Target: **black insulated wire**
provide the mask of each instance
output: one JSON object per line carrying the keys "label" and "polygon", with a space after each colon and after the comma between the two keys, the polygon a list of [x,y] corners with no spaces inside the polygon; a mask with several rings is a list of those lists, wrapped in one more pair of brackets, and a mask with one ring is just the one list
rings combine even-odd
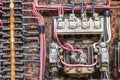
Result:
{"label": "black insulated wire", "polygon": [[39,33],[45,34],[44,33],[44,28],[46,28],[42,25],[40,25],[39,28]]}
{"label": "black insulated wire", "polygon": [[81,8],[81,13],[86,13],[86,2],[85,4],[84,0],[82,0],[81,6],[82,10]]}
{"label": "black insulated wire", "polygon": [[68,0],[68,3],[71,4],[71,2],[74,0]]}
{"label": "black insulated wire", "polygon": [[72,14],[74,14],[74,8],[75,6],[73,0],[72,2]]}
{"label": "black insulated wire", "polygon": [[46,4],[49,5],[50,4],[50,0],[46,0]]}
{"label": "black insulated wire", "polygon": [[104,38],[103,36],[103,41],[106,42],[108,38],[107,31],[107,23],[106,25],[107,21],[105,16],[104,18],[104,25],[103,30],[103,34]]}
{"label": "black insulated wire", "polygon": [[101,80],[107,80],[107,76],[105,71],[103,72],[101,72]]}
{"label": "black insulated wire", "polygon": [[82,0],[81,9],[82,7],[81,12],[82,14],[83,12],[84,0]]}
{"label": "black insulated wire", "polygon": [[[43,67],[42,71],[42,75],[43,79],[44,80],[44,70],[45,72],[44,67],[45,65],[44,60],[44,54],[45,56],[44,52],[44,48],[45,44],[41,45],[43,46],[43,53],[41,54],[43,58],[42,62],[43,61],[42,69]],[[44,34],[45,36],[45,30],[44,32],[45,26],[44,25],[40,25],[39,28],[39,33],[42,34],[42,38],[43,36]],[[43,37],[43,39],[44,39],[44,38]],[[43,41],[43,43],[44,43],[44,42]]]}
{"label": "black insulated wire", "polygon": [[107,26],[108,25],[110,24],[107,24],[107,19],[105,18],[110,16],[110,11],[106,10],[103,15],[104,15],[104,25],[103,29],[104,33],[103,31],[104,39],[103,40],[105,43],[108,39]]}
{"label": "black insulated wire", "polygon": [[95,3],[95,0],[92,0],[92,12],[95,13],[94,7]]}

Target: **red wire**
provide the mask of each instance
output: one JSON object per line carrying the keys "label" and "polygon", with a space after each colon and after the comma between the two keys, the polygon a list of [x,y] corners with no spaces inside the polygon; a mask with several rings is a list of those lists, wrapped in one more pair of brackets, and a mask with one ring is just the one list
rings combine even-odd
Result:
{"label": "red wire", "polygon": [[64,15],[64,7],[62,5],[62,15]]}
{"label": "red wire", "polygon": [[[44,41],[43,39],[44,43],[44,63],[46,63],[46,56],[47,58],[46,53],[47,55],[46,50],[46,41],[45,34],[43,35],[44,39],[43,37]],[[44,70],[46,70],[45,65],[44,66]]]}
{"label": "red wire", "polygon": [[70,64],[66,63],[61,60],[61,63],[66,66],[71,67],[91,67],[95,66],[98,62],[97,61],[94,63],[90,65],[78,64]]}
{"label": "red wire", "polygon": [[[40,34],[40,67],[39,74],[40,76],[39,77],[40,79],[38,80],[43,80],[43,74],[44,76],[43,72],[44,74],[43,69],[45,70],[45,60],[43,60],[47,58],[45,58],[46,56],[46,44],[45,46],[46,43],[44,38],[46,37],[42,34]],[[39,13],[37,12],[34,2],[33,4],[34,0],[33,0],[33,2],[25,3],[23,4],[32,4],[33,6],[33,10],[31,10],[33,14],[37,17],[38,17],[38,21],[39,25],[43,25],[42,26],[44,25],[44,21],[43,16]],[[45,52],[45,56],[44,54]],[[25,10],[24,9],[24,11],[25,11]],[[43,50],[44,50],[44,51],[43,52]],[[44,56],[44,57],[43,58],[43,56]],[[44,61],[44,62],[43,63],[43,61]],[[43,66],[43,64],[44,64],[44,65]]]}
{"label": "red wire", "polygon": [[[63,46],[59,39],[57,33],[57,25],[55,26],[55,30],[54,33],[55,31],[55,36],[58,43],[62,48],[66,50],[72,51],[75,52],[73,51],[78,52],[82,54],[85,55],[83,52],[83,51],[76,49],[74,49],[72,45],[67,43],[66,42]],[[98,62],[97,61],[94,63],[90,65],[76,64],[72,65],[74,64],[68,64],[64,62],[61,60],[62,64],[66,65],[64,66],[75,67],[90,67],[95,66]],[[70,47],[68,48],[64,46],[66,46]]]}
{"label": "red wire", "polygon": [[41,24],[39,25],[44,25],[44,20],[43,16],[39,13],[38,13],[36,8],[35,3],[36,0],[33,0],[33,11],[35,11],[35,13],[41,20]]}
{"label": "red wire", "polygon": [[[44,59],[45,57],[44,52],[40,51],[40,63],[41,61],[40,66],[40,80],[43,80],[43,74],[44,76],[43,72],[44,74],[43,70],[44,71],[43,69],[45,69],[45,62],[42,61],[46,61]],[[34,3],[33,5],[33,11],[36,16],[40,18],[38,19],[42,19],[39,21],[42,21],[38,24],[40,25],[44,25],[44,20],[41,14],[37,13]],[[44,48],[45,44],[43,43],[39,45],[43,45],[41,46],[40,46],[42,51],[44,49],[46,48]],[[44,42],[43,40],[44,38],[42,37],[44,37],[41,33],[42,38],[41,36],[41,41]],[[46,52],[45,53],[46,55]],[[43,58],[43,56],[44,56],[44,57]],[[43,66],[43,64],[44,64],[44,65]]]}
{"label": "red wire", "polygon": [[111,2],[111,0],[108,0],[108,1],[107,5],[110,6]]}
{"label": "red wire", "polygon": [[1,19],[0,22],[0,26],[3,26],[3,23]]}
{"label": "red wire", "polygon": [[44,67],[43,66],[43,44],[44,46],[43,39],[43,34],[41,32],[40,37],[40,46],[41,44],[40,49],[40,72],[39,70],[40,74],[39,78],[41,78],[38,80],[43,80],[43,78],[42,73],[44,72],[42,72]]}
{"label": "red wire", "polygon": [[[44,9],[42,10],[50,9],[53,10],[51,9],[56,9],[57,10],[58,5],[48,5],[50,6],[42,5],[36,5],[37,9],[41,10],[42,7]],[[96,6],[94,7],[98,9],[99,8],[100,9],[106,7],[106,9],[109,8],[109,9],[113,7],[109,7],[111,2],[112,1],[108,0],[107,5],[100,6]],[[70,8],[71,11],[72,8],[67,6],[63,6],[64,8],[65,9]],[[92,6],[87,5],[89,6],[87,7],[92,9]],[[116,9],[118,8],[117,6]],[[35,2],[34,4],[36,4]],[[36,1],[37,0],[35,0],[35,1]]]}
{"label": "red wire", "polygon": [[[84,55],[85,55],[83,52],[83,51],[75,49],[73,47],[71,44],[65,43],[63,46],[59,39],[57,33],[57,24],[55,27],[54,34],[55,32],[55,37],[58,43],[63,49],[68,50],[74,52],[78,52]],[[68,49],[68,47],[69,47],[69,48]]]}
{"label": "red wire", "polygon": [[32,11],[33,14],[37,17],[38,17],[39,22],[38,20],[39,25],[44,25],[44,20],[43,16],[39,13],[38,13],[36,8],[35,5],[35,0],[32,1],[34,2],[25,2],[21,4],[32,4],[33,6],[32,5],[33,9],[34,10],[23,10],[26,11]]}
{"label": "red wire", "polygon": [[[93,8],[98,9],[120,9],[120,6],[114,7],[112,7],[110,6],[111,2],[112,1],[108,0],[107,5],[98,5]],[[50,6],[42,5],[38,5],[40,6],[36,6],[37,10],[57,10],[58,5],[51,5],[53,6],[49,5]],[[72,8],[67,6],[62,6],[64,10],[72,10]],[[88,9],[92,9],[92,6],[91,5],[87,5],[86,8]],[[75,7],[75,10],[81,10],[81,7]],[[34,2],[34,4],[35,4],[35,3]]]}
{"label": "red wire", "polygon": [[62,15],[61,14],[61,9],[62,8],[58,7],[58,16]]}
{"label": "red wire", "polygon": [[[51,6],[51,5],[47,6],[45,5],[36,6],[35,3],[36,0],[33,0],[33,2],[26,2],[26,3],[29,3],[29,4],[32,3],[35,6],[36,10],[58,10],[58,5],[56,6],[56,5],[53,5]],[[108,0],[108,2],[107,5],[100,5],[100,6],[98,5],[94,7],[95,9],[120,9],[120,6],[112,7],[110,6],[111,1],[110,0]],[[62,6],[62,12],[63,12],[63,10],[71,10],[72,8],[67,6]],[[75,10],[81,10],[81,7],[79,7],[77,6],[75,7]],[[92,9],[92,6],[89,5],[86,6],[87,9]],[[33,2],[34,2],[34,3]],[[62,14],[63,14],[63,13]]]}
{"label": "red wire", "polygon": [[[40,51],[40,63],[41,61],[40,66],[40,80],[44,80],[43,79],[44,72],[42,72],[46,69],[45,68],[46,54],[46,48],[45,35],[43,34],[41,34],[42,38],[41,36],[41,44],[39,44],[43,46],[39,46],[42,48],[40,49],[45,51],[44,52]],[[36,2],[33,3],[33,13],[38,17],[39,17],[40,20],[39,25],[44,25],[44,20],[43,16],[39,13],[37,11],[34,3]],[[35,0],[33,0],[34,2]],[[43,56],[44,56],[44,57],[43,58]],[[44,70],[43,71],[43,69],[44,69]]]}

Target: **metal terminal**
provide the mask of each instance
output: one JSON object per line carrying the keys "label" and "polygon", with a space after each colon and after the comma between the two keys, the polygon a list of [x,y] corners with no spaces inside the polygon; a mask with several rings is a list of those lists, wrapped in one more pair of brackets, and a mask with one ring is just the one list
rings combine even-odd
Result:
{"label": "metal terminal", "polygon": [[100,45],[100,47],[104,48],[105,47],[108,45],[104,42],[101,42]]}
{"label": "metal terminal", "polygon": [[65,28],[65,24],[63,19],[61,18],[63,17],[59,17],[57,20],[58,25],[58,29],[62,29]]}
{"label": "metal terminal", "polygon": [[57,63],[59,52],[58,51],[58,47],[57,43],[53,42],[49,44],[49,54],[50,52],[49,60],[50,58],[49,62],[52,63]]}
{"label": "metal terminal", "polygon": [[109,55],[107,47],[107,44],[105,42],[101,42],[100,45],[99,52],[101,56],[101,60],[102,64],[106,63],[106,66],[108,64],[109,60]]}
{"label": "metal terminal", "polygon": [[94,25],[95,29],[100,29],[101,25],[100,23],[101,23],[100,17],[99,17],[97,13],[94,13],[93,15],[94,21]]}
{"label": "metal terminal", "polygon": [[75,29],[79,27],[80,27],[79,20],[79,19],[75,17],[75,14],[70,14],[68,21],[69,22],[68,25],[69,23],[68,28],[71,29]]}
{"label": "metal terminal", "polygon": [[57,31],[58,35],[67,34],[103,34],[103,25],[104,21],[103,18],[105,17],[99,16],[96,14],[94,14],[94,17],[87,18],[84,13],[82,15],[81,13],[81,18],[76,17],[75,14],[70,14],[70,16],[65,17],[64,15],[62,18],[54,19],[54,26],[55,28],[57,23],[57,29],[58,27]]}
{"label": "metal terminal", "polygon": [[81,27],[84,29],[90,28],[89,27],[87,18],[84,13],[82,14],[81,15],[81,19],[82,17],[81,22]]}

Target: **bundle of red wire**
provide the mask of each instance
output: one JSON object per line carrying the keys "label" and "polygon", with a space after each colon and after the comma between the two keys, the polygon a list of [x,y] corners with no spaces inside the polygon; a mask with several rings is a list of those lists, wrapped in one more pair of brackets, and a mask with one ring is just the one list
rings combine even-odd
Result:
{"label": "bundle of red wire", "polygon": [[[46,45],[45,34],[44,33],[40,33],[39,38],[40,36],[40,63],[39,76],[39,80],[44,80],[45,64],[46,62]],[[23,10],[26,11],[32,11],[32,13],[37,17],[34,17],[38,19],[39,26],[44,27],[44,20],[43,16],[39,13],[37,11],[35,3],[36,0],[33,0],[33,2],[27,2],[22,4],[32,4],[33,6],[32,5],[33,9],[34,10]],[[27,17],[25,18],[32,18],[29,16]]]}

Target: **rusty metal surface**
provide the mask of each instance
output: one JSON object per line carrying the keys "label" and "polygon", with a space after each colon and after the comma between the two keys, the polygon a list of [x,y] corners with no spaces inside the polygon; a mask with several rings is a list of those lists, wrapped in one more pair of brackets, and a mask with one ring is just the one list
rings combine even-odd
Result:
{"label": "rusty metal surface", "polygon": [[[115,57],[115,52],[114,54],[115,49],[115,45],[117,45],[117,43],[119,40],[119,32],[118,28],[119,30],[118,24],[120,23],[118,23],[120,19],[120,10],[111,10],[111,21],[112,35],[112,39],[109,46],[110,47],[109,51],[110,49],[109,53],[110,51],[110,60],[111,58],[110,63],[110,76],[114,78],[115,79],[117,79],[118,75],[120,78],[120,76],[117,71],[117,68],[116,68],[114,60],[115,60],[114,55]],[[46,22],[45,26],[46,24],[46,38],[48,44],[50,40],[51,42],[51,22],[53,15],[58,15],[53,12],[49,12],[49,14],[43,15],[45,19],[45,24]],[[120,6],[120,2],[116,0],[115,2],[115,0],[111,2],[111,6]],[[48,75],[47,72],[46,70],[46,75]],[[87,0],[90,1],[92,0]],[[50,16],[45,16],[48,15]]]}
{"label": "rusty metal surface", "polygon": [[[119,30],[118,24],[120,23],[118,23],[120,19],[120,10],[111,10],[111,23],[112,35],[112,39],[109,46],[110,50],[109,53],[110,51],[110,76],[114,78],[115,79],[117,79],[118,75],[120,78],[120,76],[117,71],[117,67],[116,65],[114,56],[116,55],[114,53],[115,49],[115,45],[117,45],[117,43],[119,40],[119,32],[118,28]],[[45,32],[47,44],[47,60],[46,65],[45,76],[49,76],[51,73],[49,71],[49,58],[48,47],[48,43],[52,41],[52,20],[54,16],[58,16],[57,15],[56,11],[40,11],[40,12],[44,18],[45,20]],[[27,67],[24,72],[31,75],[38,75],[38,69],[39,63],[35,63],[31,62],[32,63],[25,64],[22,66],[21,66],[22,68]],[[49,0],[51,1],[50,4],[63,3],[61,4],[65,3],[68,3],[68,0]],[[36,19],[27,19],[22,22],[24,23],[38,23]],[[36,42],[32,41],[28,41],[27,43],[26,41],[24,45],[30,46],[33,45],[35,46],[38,45]],[[114,0],[113,2],[112,0],[111,6],[120,6],[120,1]],[[36,53],[39,50],[35,49],[30,49],[24,52]],[[38,80],[38,78],[30,77],[28,77],[24,80]],[[46,5],[47,4],[43,1],[45,0],[37,0],[39,1],[39,5],[44,5],[42,4]],[[33,59],[31,60],[35,59],[39,59],[35,57],[25,57],[22,59],[29,59],[27,60]],[[29,13],[25,12],[27,13],[23,13],[23,17],[27,15],[27,16],[30,15],[30,16],[33,15],[32,13],[28,12]],[[36,27],[33,25],[32,24],[31,28],[28,29],[33,29]],[[80,2],[83,0],[73,0],[76,2]],[[99,2],[105,1],[107,0],[96,0]],[[91,0],[84,0],[87,2],[91,2]],[[66,15],[70,13],[69,11],[64,14]],[[24,0],[27,1],[33,1],[31,0]],[[29,7],[27,6],[26,8],[28,9]],[[79,15],[78,12],[77,15]],[[38,29],[34,30],[37,31],[37,30]],[[38,37],[40,36],[35,36]],[[17,24],[16,26],[18,26]],[[27,34],[26,36],[28,36]],[[18,39],[17,40],[18,42]]]}

